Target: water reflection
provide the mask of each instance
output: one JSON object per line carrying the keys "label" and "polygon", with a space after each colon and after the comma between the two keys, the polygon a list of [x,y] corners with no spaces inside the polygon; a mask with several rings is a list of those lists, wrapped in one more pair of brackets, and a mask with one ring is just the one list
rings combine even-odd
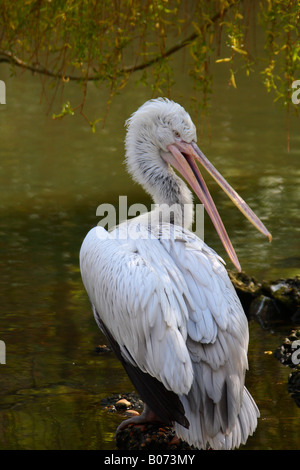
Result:
{"label": "water reflection", "polygon": [[[78,264],[79,247],[89,228],[97,223],[96,209],[100,203],[117,204],[119,195],[128,195],[128,205],[138,202],[150,206],[151,202],[142,189],[132,183],[124,168],[123,159],[124,121],[148,96],[148,90],[133,88],[114,102],[105,127],[93,135],[82,119],[75,117],[60,122],[52,121],[39,103],[40,84],[38,78],[26,76],[11,79],[7,78],[7,105],[0,107],[1,134],[0,195],[1,274],[0,289],[2,294],[0,336],[7,346],[7,364],[0,369],[0,449],[114,449],[113,435],[120,418],[101,409],[100,399],[114,392],[132,391],[132,387],[121,367],[112,355],[97,356],[93,351],[97,344],[105,342],[94,322],[86,295],[81,282]],[[211,191],[229,232],[243,267],[249,274],[270,279],[299,275],[299,135],[295,130],[297,124],[291,119],[291,153],[287,154],[285,148],[285,117],[257,85],[253,85],[258,101],[250,101],[246,83],[240,82],[237,92],[226,88],[216,76],[217,91],[211,114],[211,139],[203,132],[199,145],[216,166],[261,218],[275,239],[271,245],[242,217],[213,181],[208,179]],[[247,449],[299,449],[299,425],[300,411],[287,393],[288,370],[264,352],[276,348],[289,331],[289,326],[278,332],[263,331],[258,325],[251,323],[250,368],[246,381],[262,412],[257,432],[247,443]],[[97,117],[103,110],[105,101],[99,90],[90,86],[89,93],[92,97],[89,112]],[[205,240],[225,258],[221,245],[210,222],[205,219]],[[190,102],[183,90],[188,89],[179,77],[180,95],[172,97],[184,104]],[[70,88],[69,93],[76,97],[76,88]]]}

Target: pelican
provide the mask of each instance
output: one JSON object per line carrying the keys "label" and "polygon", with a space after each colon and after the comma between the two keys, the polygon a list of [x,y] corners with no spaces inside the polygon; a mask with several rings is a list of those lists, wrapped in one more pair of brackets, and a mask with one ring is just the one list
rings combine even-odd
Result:
{"label": "pelican", "polygon": [[205,207],[230,258],[237,270],[241,270],[238,259],[197,164],[201,164],[211,174],[246,217],[265,235],[271,240],[271,235],[249,207],[206,158],[197,145],[196,129],[189,115],[181,105],[164,98],[146,101],[126,122],[127,130],[125,142],[127,168],[132,177],[152,196],[154,203],[152,210],[120,224],[110,232],[99,226],[91,229],[83,241],[80,252],[80,266],[83,282],[90,301],[95,319],[144,402],[144,410],[140,415],[121,422],[119,430],[133,423],[158,422],[173,426],[178,437],[199,449],[234,449],[245,443],[256,429],[259,412],[257,405],[245,386],[245,373],[248,368],[247,355],[249,336],[247,320],[241,304],[224,266],[224,261],[191,230],[194,209],[192,192],[174,170],[181,174]]}

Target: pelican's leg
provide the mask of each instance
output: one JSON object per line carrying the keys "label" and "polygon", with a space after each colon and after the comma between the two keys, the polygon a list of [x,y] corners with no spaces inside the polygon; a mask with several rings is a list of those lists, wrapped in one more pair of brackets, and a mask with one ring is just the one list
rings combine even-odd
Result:
{"label": "pelican's leg", "polygon": [[170,425],[170,423],[166,423],[153,412],[145,402],[143,411],[140,416],[135,416],[131,418],[124,420],[118,427],[116,431],[116,434],[121,430],[125,428],[131,424],[135,425],[134,424],[138,425],[148,423],[161,423],[165,425]]}

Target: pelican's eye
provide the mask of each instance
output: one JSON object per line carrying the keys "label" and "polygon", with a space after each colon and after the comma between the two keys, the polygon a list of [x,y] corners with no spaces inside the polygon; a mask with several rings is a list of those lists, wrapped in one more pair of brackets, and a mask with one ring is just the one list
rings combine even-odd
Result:
{"label": "pelican's eye", "polygon": [[175,130],[174,129],[173,133],[176,138],[180,138],[181,137],[179,132]]}

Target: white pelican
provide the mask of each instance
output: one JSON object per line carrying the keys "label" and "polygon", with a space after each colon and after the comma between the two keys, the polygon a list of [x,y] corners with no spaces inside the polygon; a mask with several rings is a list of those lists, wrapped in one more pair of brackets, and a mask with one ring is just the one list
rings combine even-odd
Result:
{"label": "white pelican", "polygon": [[[243,445],[256,428],[259,411],[252,397],[243,384],[247,367],[248,325],[242,306],[230,281],[221,258],[189,229],[193,220],[192,194],[182,179],[175,174],[172,167],[181,173],[204,205],[233,263],[240,270],[238,259],[195,161],[199,161],[208,170],[237,206],[261,232],[271,239],[271,235],[251,210],[208,161],[196,144],[196,129],[188,113],[178,104],[166,99],[159,98],[147,102],[136,111],[127,122],[126,149],[127,168],[134,180],[141,184],[154,200],[156,209],[123,223],[110,232],[99,226],[92,229],[83,241],[80,253],[80,263],[83,282],[91,303],[96,322],[107,338],[145,404],[143,414],[122,422],[121,428],[131,423],[158,421],[174,426],[177,436],[200,449],[209,446],[214,449],[232,449]],[[168,210],[173,205],[172,221]],[[185,205],[185,210],[183,219],[181,209]]]}

